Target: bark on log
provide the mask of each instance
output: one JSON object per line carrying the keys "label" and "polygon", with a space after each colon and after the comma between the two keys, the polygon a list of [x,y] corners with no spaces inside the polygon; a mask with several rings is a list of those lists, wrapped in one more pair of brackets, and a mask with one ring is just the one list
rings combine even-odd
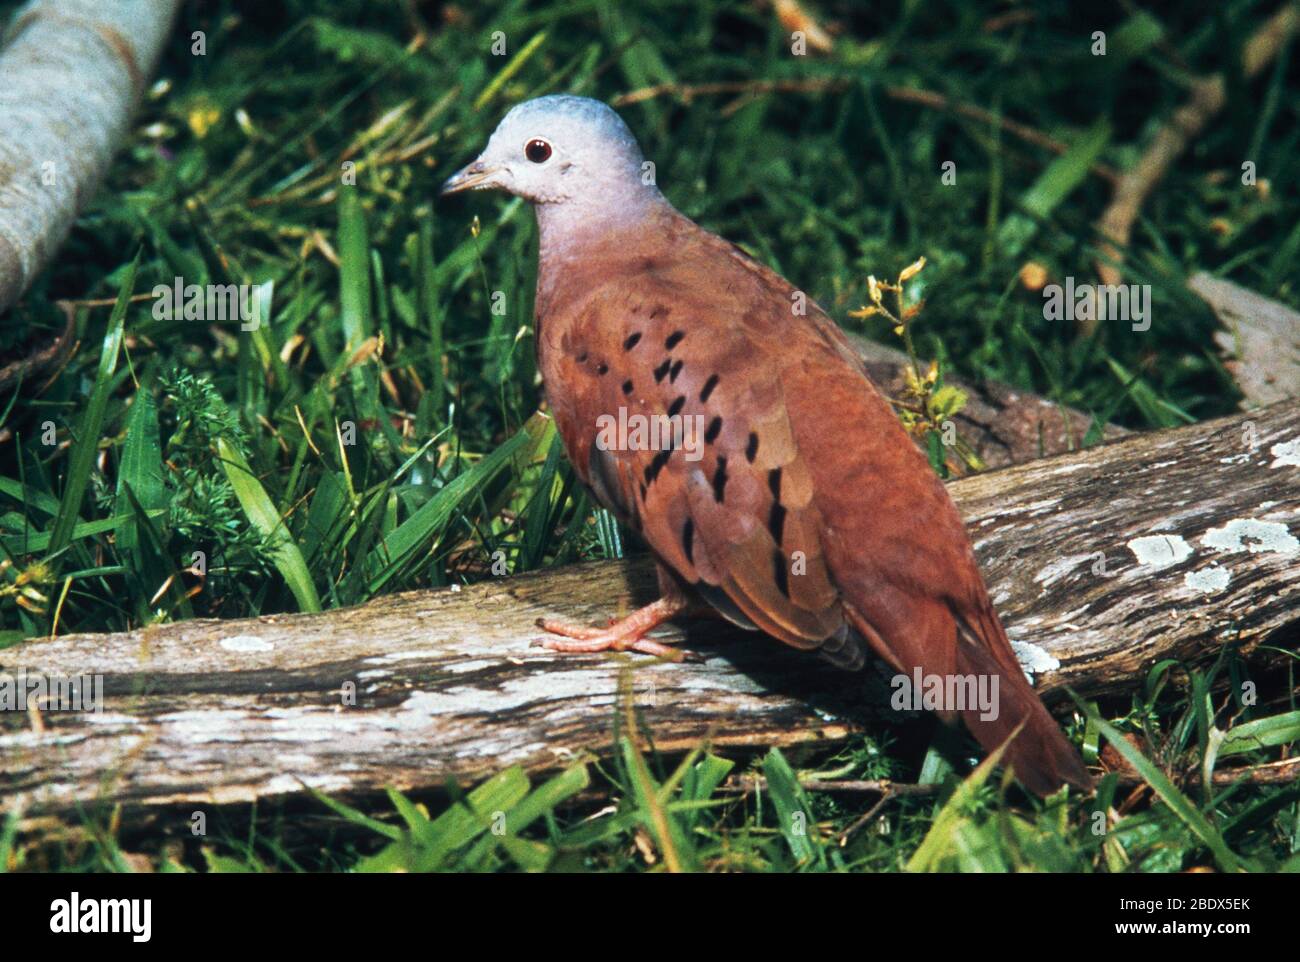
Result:
{"label": "bark on log", "polygon": [[[583,565],[451,590],[405,593],[348,610],[232,621],[192,621],[121,634],[69,636],[0,650],[0,671],[62,676],[102,674],[105,698],[100,714],[47,711],[37,717],[0,711],[0,807],[32,816],[94,811],[96,800],[122,804],[125,819],[184,832],[194,808],[292,797],[305,784],[345,796],[369,797],[384,784],[415,792],[438,789],[451,776],[467,782],[516,762],[540,771],[609,744],[621,665],[634,664],[633,689],[659,750],[684,749],[711,735],[717,747],[785,745],[839,741],[885,711],[880,676],[841,674],[773,641],[708,622],[689,624],[685,643],[708,658],[704,664],[669,665],[615,656],[561,656],[529,646],[539,615],[597,621],[651,597],[655,583],[647,561]],[[1212,658],[1223,645],[1296,647],[1300,610],[1300,400],[1245,415],[1116,442],[955,482],[950,487],[968,520],[988,582],[1020,652],[1050,704],[1067,684],[1084,695],[1134,688],[1156,658]],[[348,682],[356,685],[356,706],[346,706],[340,693]]]}
{"label": "bark on log", "polygon": [[125,132],[130,115],[155,66],[180,0],[33,0],[15,14],[0,55],[0,211],[0,314],[9,308],[52,257],[78,213],[93,194]]}

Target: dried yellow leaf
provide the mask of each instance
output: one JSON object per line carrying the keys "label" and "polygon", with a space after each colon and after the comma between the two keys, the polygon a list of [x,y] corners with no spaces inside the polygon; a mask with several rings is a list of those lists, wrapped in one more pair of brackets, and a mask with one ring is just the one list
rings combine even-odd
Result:
{"label": "dried yellow leaf", "polygon": [[926,263],[926,259],[923,255],[902,271],[899,275],[898,280],[899,284],[905,283],[921,271]]}

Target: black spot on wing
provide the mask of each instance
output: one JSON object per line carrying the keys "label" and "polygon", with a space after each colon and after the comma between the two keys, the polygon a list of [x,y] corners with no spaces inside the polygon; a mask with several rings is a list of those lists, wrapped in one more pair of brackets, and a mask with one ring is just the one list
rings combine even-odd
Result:
{"label": "black spot on wing", "polygon": [[673,448],[666,448],[656,453],[650,464],[644,469],[644,476],[646,484],[653,484],[657,478],[658,475],[667,464],[673,453]]}
{"label": "black spot on wing", "polygon": [[777,588],[785,597],[789,598],[789,593],[788,574],[786,566],[786,559],[783,553],[779,549],[774,551],[773,556],[773,573]]}
{"label": "black spot on wing", "polygon": [[715,416],[710,422],[706,430],[704,437],[705,442],[710,444],[714,442],[718,436],[723,426],[723,418]]}
{"label": "black spot on wing", "polygon": [[773,502],[769,516],[768,527],[772,537],[778,546],[782,544],[784,522],[786,517],[787,511],[779,502]]}
{"label": "black spot on wing", "polygon": [[717,463],[712,482],[716,502],[723,503],[725,498],[725,489],[727,481],[727,458],[721,456],[717,458]]}

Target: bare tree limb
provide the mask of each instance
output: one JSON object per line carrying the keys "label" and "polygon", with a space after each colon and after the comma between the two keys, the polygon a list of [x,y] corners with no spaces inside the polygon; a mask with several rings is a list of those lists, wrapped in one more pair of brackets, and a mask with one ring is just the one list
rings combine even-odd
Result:
{"label": "bare tree limb", "polygon": [[31,0],[13,17],[0,57],[0,213],[0,314],[9,309],[53,256],[79,212],[94,193],[127,128],[128,120],[158,59],[180,0]]}
{"label": "bare tree limb", "polygon": [[[768,639],[705,621],[672,627],[664,635],[708,656],[704,664],[666,665],[639,658],[560,655],[532,646],[539,615],[596,623],[653,596],[655,578],[647,559],[570,567],[449,590],[404,593],[327,614],[191,621],[119,634],[69,636],[0,650],[0,670],[54,677],[102,674],[105,697],[101,713],[0,711],[0,809],[63,816],[103,799],[123,806],[123,817],[184,831],[195,807],[292,797],[306,785],[349,796],[370,796],[386,784],[413,791],[436,789],[448,778],[474,779],[514,763],[541,770],[609,746],[621,665],[633,665],[632,689],[659,750],[683,750],[708,737],[719,750],[835,743],[887,715],[887,688],[878,674],[846,675]],[[968,522],[983,570],[1017,649],[1050,703],[1068,686],[1085,696],[1135,689],[1157,659],[1212,659],[1229,644],[1258,659],[1296,646],[1300,604],[1300,400],[1248,414],[1128,439],[965,479],[949,485]]]}

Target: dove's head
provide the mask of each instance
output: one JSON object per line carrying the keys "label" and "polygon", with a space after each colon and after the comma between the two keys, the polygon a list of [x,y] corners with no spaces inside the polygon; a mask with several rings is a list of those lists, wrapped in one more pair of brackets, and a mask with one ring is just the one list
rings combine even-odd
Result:
{"label": "dove's head", "polygon": [[512,108],[500,122],[480,157],[447,180],[440,193],[449,194],[466,190],[496,188],[521,197],[537,205],[561,205],[583,207],[596,203],[608,207],[657,196],[652,165],[647,164],[627,125],[609,106],[590,98],[554,94],[526,101]]}

